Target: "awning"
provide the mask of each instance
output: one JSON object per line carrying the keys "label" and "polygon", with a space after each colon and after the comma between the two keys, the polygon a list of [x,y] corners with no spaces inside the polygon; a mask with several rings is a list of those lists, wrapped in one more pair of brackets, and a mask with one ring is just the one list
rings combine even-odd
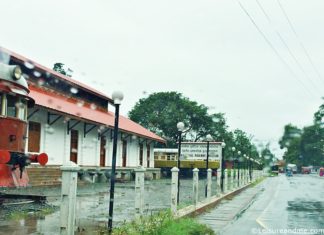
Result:
{"label": "awning", "polygon": [[[35,101],[35,105],[41,106],[59,113],[67,114],[74,117],[75,119],[82,120],[100,125],[104,125],[113,128],[114,124],[114,113],[101,110],[94,107],[94,105],[86,104],[88,103],[83,104],[74,98],[66,97],[61,94],[55,92],[51,90],[46,90],[30,86],[30,95]],[[134,122],[127,118],[120,115],[119,118],[119,130],[142,137],[160,142],[165,143],[165,140],[138,124]]]}

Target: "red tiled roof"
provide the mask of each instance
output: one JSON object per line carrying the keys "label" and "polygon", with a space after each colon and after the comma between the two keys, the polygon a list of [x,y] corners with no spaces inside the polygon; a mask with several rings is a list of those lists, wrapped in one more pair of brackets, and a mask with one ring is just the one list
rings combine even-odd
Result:
{"label": "red tiled roof", "polygon": [[[99,110],[91,108],[89,104],[80,107],[77,103],[77,101],[63,96],[62,95],[49,90],[45,90],[30,86],[30,96],[35,100],[35,104],[55,111],[60,113],[64,113],[73,116],[77,119],[87,121],[101,125],[106,125],[112,127],[114,126],[114,113],[110,112],[106,112]],[[138,124],[125,117],[120,116],[119,123],[119,129],[125,132],[133,134],[160,142],[165,142],[165,140]]]}
{"label": "red tiled roof", "polygon": [[29,59],[16,53],[9,50],[0,46],[0,51],[2,51],[8,54],[12,57],[13,57],[23,64],[26,62],[28,62],[32,64],[35,68],[37,70],[42,70],[43,72],[47,72],[54,75],[54,76],[59,77],[59,78],[77,86],[84,89],[89,92],[96,95],[108,100],[109,101],[113,104],[113,103],[112,99],[103,93],[96,90],[91,87],[84,84],[71,78],[46,67],[37,63],[36,62]]}

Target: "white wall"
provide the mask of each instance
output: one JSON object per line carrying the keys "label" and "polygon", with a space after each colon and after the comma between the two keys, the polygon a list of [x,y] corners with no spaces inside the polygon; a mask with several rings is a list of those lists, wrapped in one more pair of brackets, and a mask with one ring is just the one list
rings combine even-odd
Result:
{"label": "white wall", "polygon": [[[37,122],[41,124],[40,147],[40,152],[48,153],[49,159],[48,165],[61,165],[70,160],[70,147],[71,135],[67,133],[67,123],[64,119],[64,116],[50,126],[47,123],[47,111],[44,109],[40,109],[37,113],[32,116],[29,121]],[[78,139],[78,157],[77,164],[84,166],[100,166],[100,139],[98,139],[98,127],[95,128],[84,137],[84,123],[82,121],[72,129],[77,130],[79,134]],[[139,164],[139,138],[133,138],[130,136],[126,138],[127,140],[127,156],[126,167],[137,167]],[[105,135],[107,140],[106,147],[106,155],[105,166],[111,166],[113,142],[111,135],[111,131],[108,131]],[[118,140],[116,165],[120,167],[122,166],[122,142],[120,133],[119,132]],[[147,167],[147,158],[146,141],[143,144],[143,163],[144,167]],[[150,167],[154,167],[153,144],[151,144],[150,159]],[[34,109],[29,109],[30,114]]]}

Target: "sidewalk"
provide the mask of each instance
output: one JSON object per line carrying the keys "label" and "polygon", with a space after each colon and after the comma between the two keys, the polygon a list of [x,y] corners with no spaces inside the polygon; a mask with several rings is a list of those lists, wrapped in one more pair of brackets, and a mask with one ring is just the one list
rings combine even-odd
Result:
{"label": "sidewalk", "polygon": [[237,195],[230,199],[225,199],[216,207],[207,212],[204,213],[198,216],[197,218],[200,223],[205,224],[211,227],[217,234],[221,234],[222,230],[232,221],[239,217],[253,202],[256,197],[262,192],[263,186],[267,180],[266,179],[259,184],[253,187],[250,187],[245,190],[241,192]]}

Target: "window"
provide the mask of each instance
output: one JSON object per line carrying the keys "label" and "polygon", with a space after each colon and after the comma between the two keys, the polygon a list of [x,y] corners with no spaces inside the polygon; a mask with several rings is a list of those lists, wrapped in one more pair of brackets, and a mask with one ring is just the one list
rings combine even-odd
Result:
{"label": "window", "polygon": [[33,122],[29,122],[28,133],[28,151],[31,152],[40,152],[40,135],[41,127],[40,123]]}
{"label": "window", "polygon": [[139,160],[139,165],[143,166],[143,144],[140,144]]}
{"label": "window", "polygon": [[7,95],[7,116],[10,117],[16,117],[17,113],[16,102],[17,102],[17,98],[13,96],[9,95]]}
{"label": "window", "polygon": [[17,103],[16,107],[18,110],[18,118],[22,120],[26,120],[27,118],[27,104],[26,100],[22,99],[19,99],[21,100]]}

